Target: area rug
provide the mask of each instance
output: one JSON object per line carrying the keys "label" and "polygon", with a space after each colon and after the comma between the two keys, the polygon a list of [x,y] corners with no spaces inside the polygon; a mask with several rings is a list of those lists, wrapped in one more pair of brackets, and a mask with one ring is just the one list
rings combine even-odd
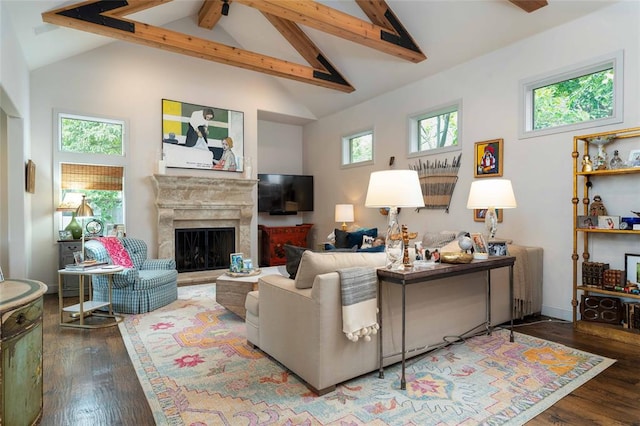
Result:
{"label": "area rug", "polygon": [[374,372],[339,385],[335,391],[319,397],[310,392],[296,376],[258,350],[253,350],[246,344],[244,321],[215,302],[215,284],[179,288],[179,299],[170,305],[147,314],[127,316],[119,325],[126,346],[158,425],[349,425],[520,425],[531,419],[611,365],[614,360],[569,348],[559,344],[516,333],[515,342],[510,344],[507,330],[497,330],[490,336],[478,336],[421,357],[408,365],[406,391],[400,390],[400,365],[386,367],[384,380]]}

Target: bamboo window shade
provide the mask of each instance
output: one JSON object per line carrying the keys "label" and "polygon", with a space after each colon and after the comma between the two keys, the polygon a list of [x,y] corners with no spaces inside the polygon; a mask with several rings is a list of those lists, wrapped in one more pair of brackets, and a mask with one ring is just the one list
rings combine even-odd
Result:
{"label": "bamboo window shade", "polygon": [[107,166],[99,165],[79,164],[61,163],[61,185],[62,189],[79,190],[106,190],[123,191],[123,180],[124,168],[120,166]]}

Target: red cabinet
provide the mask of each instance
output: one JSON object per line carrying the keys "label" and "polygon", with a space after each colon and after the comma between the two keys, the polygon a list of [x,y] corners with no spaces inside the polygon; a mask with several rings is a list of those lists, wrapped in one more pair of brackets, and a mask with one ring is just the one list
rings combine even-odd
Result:
{"label": "red cabinet", "polygon": [[307,247],[307,235],[313,224],[302,224],[294,226],[285,226],[271,227],[263,225],[259,225],[262,240],[261,244],[260,263],[261,266],[274,266],[286,264],[286,259],[284,249],[285,244],[293,245],[301,247]]}

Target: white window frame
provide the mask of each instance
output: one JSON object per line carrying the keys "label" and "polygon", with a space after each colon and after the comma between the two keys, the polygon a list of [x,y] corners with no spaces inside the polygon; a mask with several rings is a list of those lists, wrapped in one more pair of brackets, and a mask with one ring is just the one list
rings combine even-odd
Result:
{"label": "white window frame", "polygon": [[[341,168],[347,168],[364,166],[373,165],[375,162],[375,132],[373,128],[368,128],[370,129],[363,130],[343,136],[341,146]],[[371,145],[372,159],[358,162],[351,162],[350,142],[352,139],[371,134]]]}
{"label": "white window frame", "polygon": [[[61,185],[60,176],[61,170],[60,163],[66,163],[93,164],[109,166],[118,166],[123,167],[123,217],[126,217],[126,195],[128,192],[127,177],[127,159],[126,154],[128,151],[128,131],[129,125],[128,120],[120,118],[111,117],[95,114],[73,112],[61,109],[53,109],[53,136],[54,146],[52,158],[53,163],[52,166],[53,175],[52,184],[52,189],[54,205],[52,209],[54,213],[61,202],[60,198],[61,190]],[[89,119],[120,124],[123,126],[122,151],[122,155],[89,154],[65,151],[62,150],[60,119],[63,118]],[[57,223],[57,229],[54,230],[55,239],[58,239],[58,229],[63,229],[62,216],[58,214],[54,223]]]}
{"label": "white window frame", "polygon": [[[408,118],[408,137],[407,157],[412,158],[428,155],[436,155],[444,153],[462,150],[462,135],[463,111],[462,98],[458,100],[412,114]],[[437,148],[426,150],[419,150],[419,141],[418,122],[425,119],[448,113],[457,111],[458,121],[457,135],[458,143],[456,146],[452,146]]]}
{"label": "white window frame", "polygon": [[[519,84],[519,135],[520,139],[574,131],[619,123],[623,122],[623,112],[624,102],[623,97],[624,75],[624,54],[621,50],[610,54],[602,56],[548,73],[521,80]],[[533,91],[539,88],[605,70],[613,67],[614,76],[613,113],[612,117],[591,120],[536,130],[533,129]]]}

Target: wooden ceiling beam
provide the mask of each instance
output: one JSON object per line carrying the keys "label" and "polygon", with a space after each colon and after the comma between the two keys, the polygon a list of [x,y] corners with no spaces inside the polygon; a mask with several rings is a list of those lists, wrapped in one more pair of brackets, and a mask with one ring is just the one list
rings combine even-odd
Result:
{"label": "wooden ceiling beam", "polygon": [[204,0],[198,14],[198,25],[203,28],[211,30],[217,24],[220,19],[222,15],[222,6],[224,2],[221,0]]}
{"label": "wooden ceiling beam", "polygon": [[533,12],[543,7],[548,5],[547,0],[508,0],[508,1],[529,13]]}
{"label": "wooden ceiling beam", "polygon": [[[83,8],[78,4],[41,14],[44,22],[76,29],[96,34],[204,59],[316,85],[348,93],[353,92],[354,88],[332,69],[317,69],[244,50],[178,32],[123,18],[116,18],[118,5],[127,1],[116,1],[100,2],[91,1],[82,3]],[[112,10],[98,11],[105,9],[103,6],[109,6]]]}
{"label": "wooden ceiling beam", "polygon": [[[400,32],[396,27],[396,34],[391,34],[386,27],[367,22],[312,0],[234,0],[238,3],[241,3],[266,13],[303,25],[311,27],[324,32],[374,49],[416,63],[423,61],[426,57],[412,39],[399,38],[398,34],[408,34],[398,21]],[[385,2],[380,0],[380,4]]]}

